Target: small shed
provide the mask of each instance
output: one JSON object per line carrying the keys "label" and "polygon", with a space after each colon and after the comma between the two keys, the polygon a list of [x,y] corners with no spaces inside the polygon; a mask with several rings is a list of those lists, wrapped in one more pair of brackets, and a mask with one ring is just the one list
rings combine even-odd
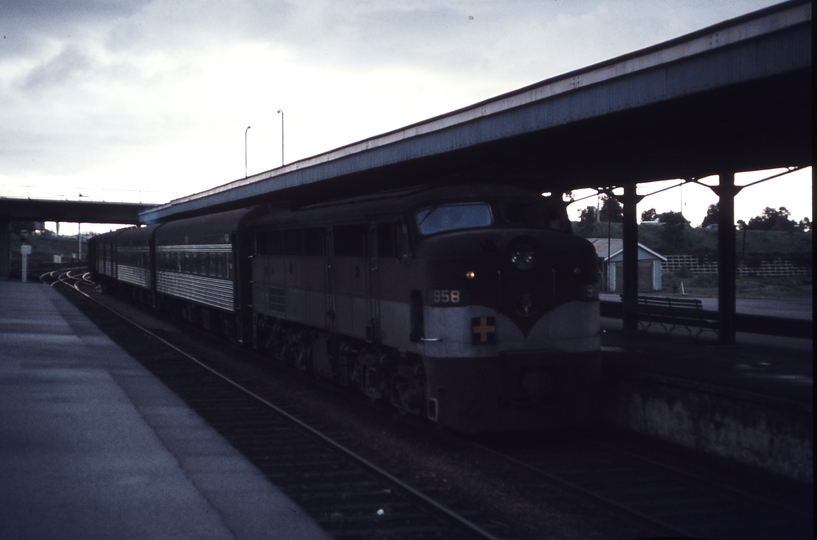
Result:
{"label": "small shed", "polygon": [[[588,240],[593,243],[597,253],[604,290],[608,292],[623,292],[623,239],[589,238]],[[662,290],[662,263],[668,260],[664,257],[640,243],[638,243],[638,292],[649,292]]]}

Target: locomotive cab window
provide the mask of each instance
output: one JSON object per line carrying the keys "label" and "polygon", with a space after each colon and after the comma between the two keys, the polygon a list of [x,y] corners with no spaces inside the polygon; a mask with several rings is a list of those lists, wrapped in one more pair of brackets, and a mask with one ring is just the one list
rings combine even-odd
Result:
{"label": "locomotive cab window", "polygon": [[476,204],[466,204],[437,206],[423,209],[417,212],[416,217],[418,229],[422,235],[429,235],[449,231],[490,226],[493,222],[493,217],[490,205],[483,203]]}

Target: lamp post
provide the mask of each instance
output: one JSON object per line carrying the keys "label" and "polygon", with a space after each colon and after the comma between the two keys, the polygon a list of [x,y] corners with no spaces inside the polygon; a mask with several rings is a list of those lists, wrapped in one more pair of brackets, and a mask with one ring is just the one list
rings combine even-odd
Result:
{"label": "lamp post", "polygon": [[282,120],[282,125],[281,129],[282,133],[282,141],[281,145],[282,149],[281,154],[282,152],[282,166],[284,166],[284,113],[280,108],[277,112],[281,114]]}
{"label": "lamp post", "polygon": [[247,133],[251,126],[247,126],[245,130],[245,179],[248,175],[247,174]]}

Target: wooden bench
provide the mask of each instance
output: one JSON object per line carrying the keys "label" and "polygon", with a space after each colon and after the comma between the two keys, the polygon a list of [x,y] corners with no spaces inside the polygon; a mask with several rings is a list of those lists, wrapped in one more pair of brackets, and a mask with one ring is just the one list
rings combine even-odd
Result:
{"label": "wooden bench", "polygon": [[703,310],[702,300],[693,298],[638,296],[637,300],[636,313],[641,329],[646,332],[651,325],[660,325],[669,335],[678,328],[685,328],[692,336],[692,327],[698,328],[697,337],[705,330],[713,330],[717,335],[718,321],[711,318],[711,314]]}

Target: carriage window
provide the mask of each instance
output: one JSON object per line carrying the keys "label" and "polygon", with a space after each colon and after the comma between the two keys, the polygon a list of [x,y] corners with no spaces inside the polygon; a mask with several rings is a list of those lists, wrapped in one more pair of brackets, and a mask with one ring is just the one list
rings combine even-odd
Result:
{"label": "carriage window", "polygon": [[216,264],[216,277],[220,278],[224,277],[224,271],[226,259],[226,254],[223,253],[219,253],[214,256]]}
{"label": "carriage window", "polygon": [[217,270],[216,270],[218,254],[214,253],[207,254],[208,260],[208,276],[215,277],[217,276]]}
{"label": "carriage window", "polygon": [[199,265],[199,272],[198,270],[199,275],[206,276],[207,274],[207,254],[203,253],[198,253]]}
{"label": "carriage window", "polygon": [[440,206],[428,208],[418,211],[416,215],[417,224],[421,234],[426,235],[455,230],[490,226],[493,222],[490,205],[483,203],[478,204],[467,204]]}
{"label": "carriage window", "polygon": [[367,226],[362,224],[360,225],[348,225],[335,227],[334,232],[334,254],[337,256],[360,257],[365,257],[367,254],[366,244],[367,246]]}

